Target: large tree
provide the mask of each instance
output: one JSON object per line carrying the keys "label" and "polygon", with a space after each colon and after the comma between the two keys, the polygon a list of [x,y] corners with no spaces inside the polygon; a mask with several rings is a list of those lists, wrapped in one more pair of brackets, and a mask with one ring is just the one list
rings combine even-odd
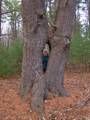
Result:
{"label": "large tree", "polygon": [[[72,34],[74,20],[75,12],[75,0],[57,0],[58,3],[57,4],[56,12],[55,25],[51,27],[53,27],[52,33],[49,33],[48,30],[48,22],[46,17],[46,13],[44,0],[22,0],[22,12],[23,20],[24,40],[24,46],[23,55],[22,74],[21,94],[23,96],[27,94],[31,89],[32,93],[32,97],[31,104],[32,109],[40,113],[42,113],[43,107],[43,101],[46,96],[47,96],[48,92],[49,91],[54,93],[58,95],[67,96],[68,96],[68,94],[65,89],[64,86],[64,72],[65,64],[67,60],[69,50],[70,42]],[[42,65],[42,59],[41,61],[42,55],[42,50],[45,44],[45,43],[48,39],[48,37],[52,48],[51,51],[49,59],[49,61],[46,73],[43,76]],[[53,35],[49,37],[48,33]]]}
{"label": "large tree", "polygon": [[22,8],[23,6],[22,13],[23,21],[24,39],[24,53],[23,57],[22,74],[22,84],[21,86],[22,96],[25,95],[32,87],[32,108],[36,108],[38,110],[40,108],[39,112],[40,111],[41,111],[45,90],[45,80],[43,74],[42,67],[42,63],[41,59],[42,55],[42,50],[46,42],[48,33],[48,24],[47,19],[45,13],[46,13],[45,10],[44,1],[40,0],[22,0]]}

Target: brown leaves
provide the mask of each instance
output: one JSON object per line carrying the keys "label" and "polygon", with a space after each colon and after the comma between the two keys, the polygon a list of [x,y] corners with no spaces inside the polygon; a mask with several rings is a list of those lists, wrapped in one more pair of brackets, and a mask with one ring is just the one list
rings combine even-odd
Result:
{"label": "brown leaves", "polygon": [[[65,76],[65,86],[70,93],[70,97],[65,97],[51,96],[47,98],[49,99],[45,101],[45,114],[46,120],[90,120],[90,102],[88,96],[90,88],[90,77],[89,73],[87,74],[82,74],[82,76],[79,72],[79,74],[75,73],[69,74],[71,73],[66,73]],[[26,101],[21,100],[21,99],[18,93],[19,83],[20,81],[15,79],[5,80],[0,79],[0,120],[39,120],[37,113],[30,111],[30,99],[29,99]],[[88,102],[86,103],[88,104],[84,104],[84,106],[78,109],[77,106],[76,108],[77,103],[81,103],[83,100],[84,102],[84,103]]]}

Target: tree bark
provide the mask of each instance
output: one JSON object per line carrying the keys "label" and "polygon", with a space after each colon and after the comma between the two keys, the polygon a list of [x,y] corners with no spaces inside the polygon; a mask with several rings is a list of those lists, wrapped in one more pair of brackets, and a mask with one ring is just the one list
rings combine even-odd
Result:
{"label": "tree bark", "polygon": [[42,59],[41,61],[42,55],[42,51],[46,42],[48,33],[48,23],[45,14],[45,8],[44,1],[42,0],[22,0],[22,11],[23,21],[24,39],[24,49],[23,56],[22,73],[22,77],[21,94],[22,96],[26,95],[31,89],[32,93],[32,100],[31,105],[32,109],[37,111],[40,112],[41,112],[43,108],[42,106],[45,90],[45,80],[43,75],[42,66]]}
{"label": "tree bark", "polygon": [[[56,22],[57,30],[55,32],[53,37],[50,42],[51,42],[51,44],[52,48],[50,57],[47,71],[46,75],[47,83],[47,87],[50,91],[55,93],[56,94],[64,96],[68,96],[69,95],[66,91],[64,87],[64,74],[65,64],[67,60],[69,50],[69,46],[68,39],[70,43],[70,41],[72,34],[74,20],[75,12],[75,1],[73,0],[60,0],[58,4],[58,8],[57,12],[58,10],[56,17]],[[68,45],[68,47],[64,48],[64,47]]]}
{"label": "tree bark", "polygon": [[23,20],[24,40],[23,58],[22,69],[22,75],[21,94],[22,96],[26,95],[31,89],[32,93],[32,97],[31,104],[32,109],[42,114],[43,108],[43,100],[48,90],[56,94],[66,96],[68,95],[64,87],[64,70],[67,59],[69,48],[70,39],[72,35],[73,21],[75,13],[75,0],[59,0],[57,13],[56,18],[56,24],[57,28],[55,28],[56,30],[53,35],[52,39],[50,41],[52,50],[51,51],[49,59],[48,67],[46,72],[43,76],[42,65],[42,60],[41,62],[42,55],[42,51],[45,44],[48,38],[48,24],[45,13],[45,1],[41,0],[22,0],[22,14]]}

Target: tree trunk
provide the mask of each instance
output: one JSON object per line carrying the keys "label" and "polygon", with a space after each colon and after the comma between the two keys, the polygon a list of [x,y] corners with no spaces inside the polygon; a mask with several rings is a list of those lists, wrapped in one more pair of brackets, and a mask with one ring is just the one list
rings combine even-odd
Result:
{"label": "tree trunk", "polygon": [[70,37],[71,39],[73,25],[73,21],[75,13],[75,0],[59,0],[57,13],[56,18],[56,24],[57,28],[51,40],[50,41],[52,49],[51,52],[47,70],[46,72],[47,73],[43,75],[42,66],[42,60],[41,62],[42,54],[42,50],[48,38],[48,24],[45,13],[45,5],[43,0],[22,0],[22,14],[23,18],[24,38],[24,47],[23,54],[22,75],[21,95],[23,96],[27,94],[31,89],[32,93],[32,98],[31,105],[32,109],[38,112],[42,113],[43,107],[43,100],[45,95],[48,90],[55,93],[56,94],[65,96],[68,95],[65,89],[64,88],[64,74],[65,62],[66,64],[69,49]]}
{"label": "tree trunk", "polygon": [[90,0],[88,0],[88,12],[89,24],[89,28],[90,26]]}
{"label": "tree trunk", "polygon": [[16,20],[11,20],[11,24],[12,36],[12,42],[14,42],[16,40],[17,36],[17,31],[16,24]]}
{"label": "tree trunk", "polygon": [[45,88],[45,82],[43,77],[42,64],[42,59],[41,61],[42,55],[42,51],[46,42],[48,33],[48,25],[47,20],[45,14],[45,5],[43,0],[22,0],[22,5],[23,9],[22,13],[23,19],[24,37],[24,52],[22,68],[22,81],[21,92],[22,96],[26,95],[32,88],[32,104],[31,102],[32,109],[38,110],[40,112],[42,108],[41,106],[42,106],[44,96]]}
{"label": "tree trunk", "polygon": [[52,17],[52,0],[50,0],[48,1],[49,5],[48,4],[49,11],[49,18],[51,21]]}
{"label": "tree trunk", "polygon": [[58,4],[58,11],[56,17],[56,22],[57,30],[55,32],[53,37],[50,42],[51,42],[51,44],[52,48],[50,57],[47,71],[46,76],[47,82],[47,86],[50,91],[55,93],[56,94],[64,96],[67,96],[68,94],[64,88],[64,72],[65,64],[67,60],[69,49],[70,40],[72,35],[73,26],[75,13],[75,1],[73,0],[60,0]]}

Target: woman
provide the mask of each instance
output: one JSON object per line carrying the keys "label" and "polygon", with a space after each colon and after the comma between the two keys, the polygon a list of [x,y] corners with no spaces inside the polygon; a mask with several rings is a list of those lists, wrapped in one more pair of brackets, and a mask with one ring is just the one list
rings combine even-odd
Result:
{"label": "woman", "polygon": [[49,45],[50,44],[46,43],[45,48],[43,50],[42,60],[43,70],[44,74],[46,72],[48,63],[49,55],[49,48],[50,50]]}

